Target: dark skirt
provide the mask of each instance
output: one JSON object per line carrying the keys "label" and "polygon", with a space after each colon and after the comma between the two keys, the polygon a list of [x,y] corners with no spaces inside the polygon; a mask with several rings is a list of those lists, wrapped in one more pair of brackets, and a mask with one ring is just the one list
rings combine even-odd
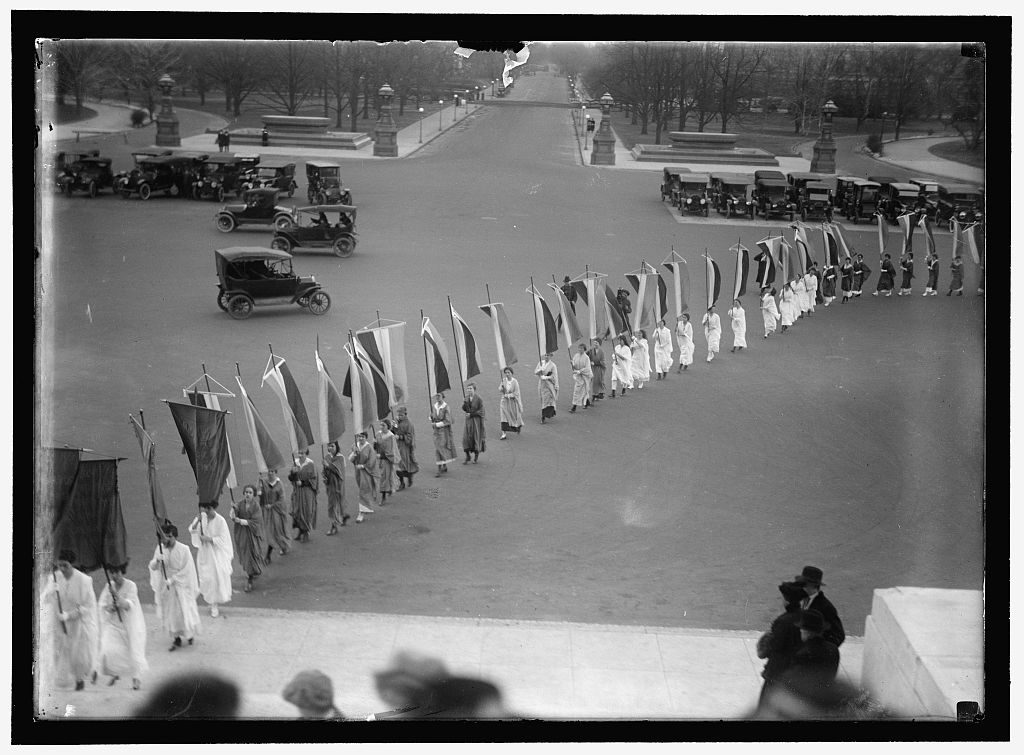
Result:
{"label": "dark skirt", "polygon": [[556,414],[556,410],[554,406],[547,406],[542,408],[542,417],[546,419],[553,418]]}
{"label": "dark skirt", "polygon": [[521,427],[519,426],[514,426],[502,420],[501,424],[501,428],[503,432],[511,432],[520,433]]}
{"label": "dark skirt", "polygon": [[903,272],[901,284],[901,288],[908,289],[912,287],[911,279],[913,278],[913,274],[909,272]]}

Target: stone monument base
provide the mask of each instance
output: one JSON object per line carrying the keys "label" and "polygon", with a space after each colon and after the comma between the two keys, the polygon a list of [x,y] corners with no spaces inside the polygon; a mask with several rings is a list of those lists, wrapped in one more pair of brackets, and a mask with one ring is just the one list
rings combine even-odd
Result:
{"label": "stone monument base", "polygon": [[[268,145],[273,147],[286,146],[356,150],[363,148],[373,141],[366,132],[352,132],[328,131],[331,119],[320,117],[286,116],[282,115],[263,115],[262,119],[265,129],[268,133]],[[230,131],[231,144],[262,146],[262,129],[254,128],[243,128]]]}
{"label": "stone monument base", "polygon": [[630,151],[634,159],[641,162],[685,163],[706,164],[727,164],[777,167],[779,164],[774,155],[763,150],[752,148],[738,148],[734,146],[737,139],[735,134],[672,131],[668,133],[671,145],[638,144]]}

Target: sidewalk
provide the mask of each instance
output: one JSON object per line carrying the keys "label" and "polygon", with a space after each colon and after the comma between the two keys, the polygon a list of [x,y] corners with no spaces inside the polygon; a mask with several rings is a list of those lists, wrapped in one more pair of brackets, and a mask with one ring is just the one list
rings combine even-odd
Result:
{"label": "sidewalk", "polygon": [[[74,717],[125,717],[168,675],[197,667],[222,673],[238,683],[243,693],[243,717],[296,717],[296,710],[280,698],[281,690],[299,670],[318,668],[333,679],[336,703],[348,718],[359,719],[390,709],[376,694],[372,673],[387,667],[395,652],[408,649],[440,658],[452,673],[482,677],[499,685],[509,708],[524,716],[551,719],[703,719],[743,719],[757,703],[763,663],[756,656],[757,632],[708,630],[550,622],[232,608],[229,604],[218,619],[210,619],[207,607],[201,606],[202,629],[195,645],[172,653],[151,605],[145,605],[150,671],[143,677],[143,692],[130,691],[130,679],[108,688],[105,677],[81,692],[59,689],[40,697],[43,717],[64,717],[72,705]],[[863,639],[848,637],[841,650],[840,678],[859,684]]]}
{"label": "sidewalk", "polygon": [[959,182],[984,186],[985,178],[985,170],[939,157],[928,151],[931,146],[946,142],[958,142],[963,141],[958,137],[947,137],[923,137],[884,142],[884,155],[880,157],[873,157],[880,162],[893,164],[926,176],[933,176],[939,178],[948,178]]}

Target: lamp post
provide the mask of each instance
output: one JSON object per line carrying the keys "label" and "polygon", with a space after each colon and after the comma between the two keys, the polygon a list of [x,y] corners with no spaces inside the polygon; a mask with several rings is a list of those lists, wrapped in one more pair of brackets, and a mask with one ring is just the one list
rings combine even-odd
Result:
{"label": "lamp post", "polygon": [[161,110],[157,117],[157,124],[156,145],[161,146],[181,146],[179,127],[179,119],[174,111],[171,99],[171,92],[176,82],[166,73],[157,81],[162,94],[161,105]]}
{"label": "lamp post", "polygon": [[457,112],[458,102],[459,96],[457,91],[453,89],[453,124],[457,119]]}
{"label": "lamp post", "polygon": [[443,103],[444,103],[443,99],[439,99],[439,133],[442,129],[443,113]]}
{"label": "lamp post", "polygon": [[836,167],[835,162],[836,146],[832,136],[833,116],[839,109],[830,98],[821,108],[822,118],[821,134],[813,147],[813,154],[810,168],[811,172],[830,173],[835,173]]}
{"label": "lamp post", "polygon": [[479,93],[480,87],[475,85],[474,89],[474,93],[475,99],[479,100],[480,98],[480,91]]}
{"label": "lamp post", "polygon": [[468,115],[468,108],[469,94],[470,94],[469,89],[465,90],[465,114]]}
{"label": "lamp post", "polygon": [[419,143],[422,143],[423,140],[422,135],[423,119],[424,107],[419,107],[418,110],[420,114],[419,125]]}
{"label": "lamp post", "polygon": [[394,123],[392,116],[392,102],[394,90],[385,82],[377,93],[381,102],[380,113],[375,129],[374,156],[398,157],[397,145],[397,127]]}
{"label": "lamp post", "polygon": [[492,98],[494,97],[495,93],[494,84],[495,86],[495,80],[492,80],[491,83]]}
{"label": "lamp post", "polygon": [[882,115],[881,124],[879,137],[879,141],[880,147],[884,138],[884,134],[885,120],[888,115],[887,111],[883,111]]}
{"label": "lamp post", "polygon": [[588,134],[587,125],[588,125],[586,120],[587,112],[586,104],[581,104],[581,127],[583,131],[584,135],[584,152],[588,147]]}
{"label": "lamp post", "polygon": [[593,149],[590,164],[595,165],[615,165],[615,137],[611,134],[610,121],[610,111],[614,100],[610,94],[606,92],[600,99],[602,110],[601,122],[593,141]]}

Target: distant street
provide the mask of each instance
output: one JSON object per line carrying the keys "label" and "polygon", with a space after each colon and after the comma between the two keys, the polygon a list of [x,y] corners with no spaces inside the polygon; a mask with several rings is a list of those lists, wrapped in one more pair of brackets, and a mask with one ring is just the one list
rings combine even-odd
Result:
{"label": "distant street", "polygon": [[[270,345],[289,363],[316,429],[315,343],[339,386],[347,368],[342,346],[348,334],[378,317],[406,321],[405,350],[421,474],[376,513],[328,538],[324,494],[315,535],[266,569],[252,593],[236,593],[236,605],[740,629],[761,628],[778,609],[777,583],[817,564],[851,634],[863,634],[873,589],[898,585],[981,589],[982,529],[984,298],[975,296],[979,270],[968,261],[964,297],[921,297],[926,276],[920,254],[914,296],[837,303],[765,342],[752,271],[744,298],[749,348],[734,355],[728,320],[737,239],[754,252],[766,224],[678,225],[660,203],[658,173],[579,167],[569,110],[506,103],[483,108],[406,160],[343,160],[343,177],[358,207],[359,246],[349,260],[322,253],[296,253],[295,269],[322,282],[334,301],[329,314],[318,318],[295,307],[258,308],[248,321],[233,321],[216,306],[215,247],[270,244],[269,230],[216,231],[217,203],[166,198],[48,197],[42,226],[53,233],[41,307],[41,394],[51,397],[40,433],[43,442],[84,446],[127,457],[118,474],[132,557],[129,573],[150,602],[144,567],[154,549],[145,472],[127,417],[142,408],[157,443],[164,494],[173,520],[182,531],[196,513],[195,483],[163,399],[174,400],[205,368],[232,390],[236,371],[283,448],[288,447],[276,397],[259,383]],[[556,419],[542,427],[534,371],[538,353],[528,287],[597,269],[617,288],[644,260],[658,266],[673,247],[689,261],[696,358],[689,371],[570,416],[572,377],[564,345],[556,358],[562,390]],[[479,341],[484,373],[475,379],[486,404],[487,448],[478,465],[456,465],[446,479],[434,480],[419,310],[434,320],[454,356],[447,307],[448,295]],[[526,417],[523,436],[499,441],[497,359],[489,320],[477,307],[487,302],[486,284],[510,315]],[[722,353],[709,365],[700,320],[705,300],[704,249],[722,268]],[[237,400],[225,402],[240,485],[256,479],[255,463]],[[565,102],[566,78],[542,74],[518,78],[511,100]],[[874,270],[867,289],[878,280],[875,227],[862,227],[847,234]],[[461,439],[461,395],[457,387],[449,396]],[[940,294],[949,284],[949,250],[943,247]],[[300,164],[299,191],[289,205],[304,202],[305,174]],[[235,589],[245,581],[236,563]]]}

